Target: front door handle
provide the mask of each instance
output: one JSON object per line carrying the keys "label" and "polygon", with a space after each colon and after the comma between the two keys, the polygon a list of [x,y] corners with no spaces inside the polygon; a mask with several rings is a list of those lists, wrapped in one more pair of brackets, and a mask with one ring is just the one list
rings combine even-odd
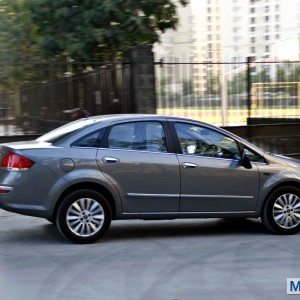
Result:
{"label": "front door handle", "polygon": [[199,165],[193,163],[185,162],[183,164],[182,162],[182,167],[185,168],[195,168]]}
{"label": "front door handle", "polygon": [[119,159],[112,157],[103,157],[102,160],[104,163],[110,163],[108,164],[112,163],[116,163],[119,162]]}

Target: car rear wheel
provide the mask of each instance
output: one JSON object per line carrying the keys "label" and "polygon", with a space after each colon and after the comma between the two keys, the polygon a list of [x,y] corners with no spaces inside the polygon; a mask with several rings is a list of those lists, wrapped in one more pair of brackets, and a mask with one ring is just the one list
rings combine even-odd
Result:
{"label": "car rear wheel", "polygon": [[272,232],[278,234],[292,234],[296,233],[300,231],[300,189],[293,187],[281,187],[273,192],[268,198],[264,206],[261,217],[264,225]]}
{"label": "car rear wheel", "polygon": [[110,226],[112,215],[110,206],[106,198],[97,192],[90,190],[80,190],[72,193],[63,200],[58,211],[56,220],[57,226],[62,235],[74,243],[92,243],[100,239],[106,232]]}

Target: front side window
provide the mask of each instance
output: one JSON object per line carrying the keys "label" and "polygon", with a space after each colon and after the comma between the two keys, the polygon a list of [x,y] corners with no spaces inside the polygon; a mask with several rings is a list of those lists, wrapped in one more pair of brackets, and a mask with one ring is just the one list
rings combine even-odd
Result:
{"label": "front side window", "polygon": [[192,124],[184,123],[175,123],[175,127],[181,148],[183,154],[201,156],[222,158],[231,159],[240,157],[240,151],[237,142],[233,139],[229,137],[211,129],[196,125]]}
{"label": "front side window", "polygon": [[114,149],[118,149],[137,150],[155,152],[167,152],[165,133],[163,127],[161,123],[156,121],[151,121],[147,122],[133,122],[120,124],[112,126],[111,130],[108,137],[108,147]]}
{"label": "front side window", "polygon": [[252,150],[251,151],[248,147],[244,147],[245,155],[248,157],[251,162],[255,162],[266,163],[265,159],[263,157]]}

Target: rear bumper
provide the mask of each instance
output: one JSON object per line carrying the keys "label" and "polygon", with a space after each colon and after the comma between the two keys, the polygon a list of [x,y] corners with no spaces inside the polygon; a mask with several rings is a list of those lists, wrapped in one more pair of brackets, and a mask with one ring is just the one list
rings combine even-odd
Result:
{"label": "rear bumper", "polygon": [[23,204],[17,204],[11,203],[10,198],[7,194],[3,195],[4,194],[0,194],[0,208],[2,209],[10,212],[17,213],[25,215],[38,217],[47,218],[49,217],[49,213],[44,207],[40,206]]}
{"label": "rear bumper", "polygon": [[16,171],[0,169],[0,208],[8,211],[26,215],[47,218],[51,216],[54,207],[53,203],[57,195],[51,190],[57,180],[57,175],[37,163],[36,162],[30,170],[22,171]]}

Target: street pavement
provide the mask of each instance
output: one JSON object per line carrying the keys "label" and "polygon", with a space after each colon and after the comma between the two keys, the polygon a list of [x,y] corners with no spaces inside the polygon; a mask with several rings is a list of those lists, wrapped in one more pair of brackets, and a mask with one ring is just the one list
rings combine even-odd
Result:
{"label": "street pavement", "polygon": [[171,300],[192,299],[238,299],[294,299],[298,296],[286,296],[286,277],[300,277],[300,235],[288,236],[279,236],[268,234],[258,220],[247,220],[233,221],[218,219],[197,220],[145,221],[138,220],[113,222],[110,230],[102,241],[91,245],[78,245],[72,244],[62,238],[54,225],[45,220],[8,213],[0,210],[0,300],[71,299],[109,299],[147,300],[166,299]]}

